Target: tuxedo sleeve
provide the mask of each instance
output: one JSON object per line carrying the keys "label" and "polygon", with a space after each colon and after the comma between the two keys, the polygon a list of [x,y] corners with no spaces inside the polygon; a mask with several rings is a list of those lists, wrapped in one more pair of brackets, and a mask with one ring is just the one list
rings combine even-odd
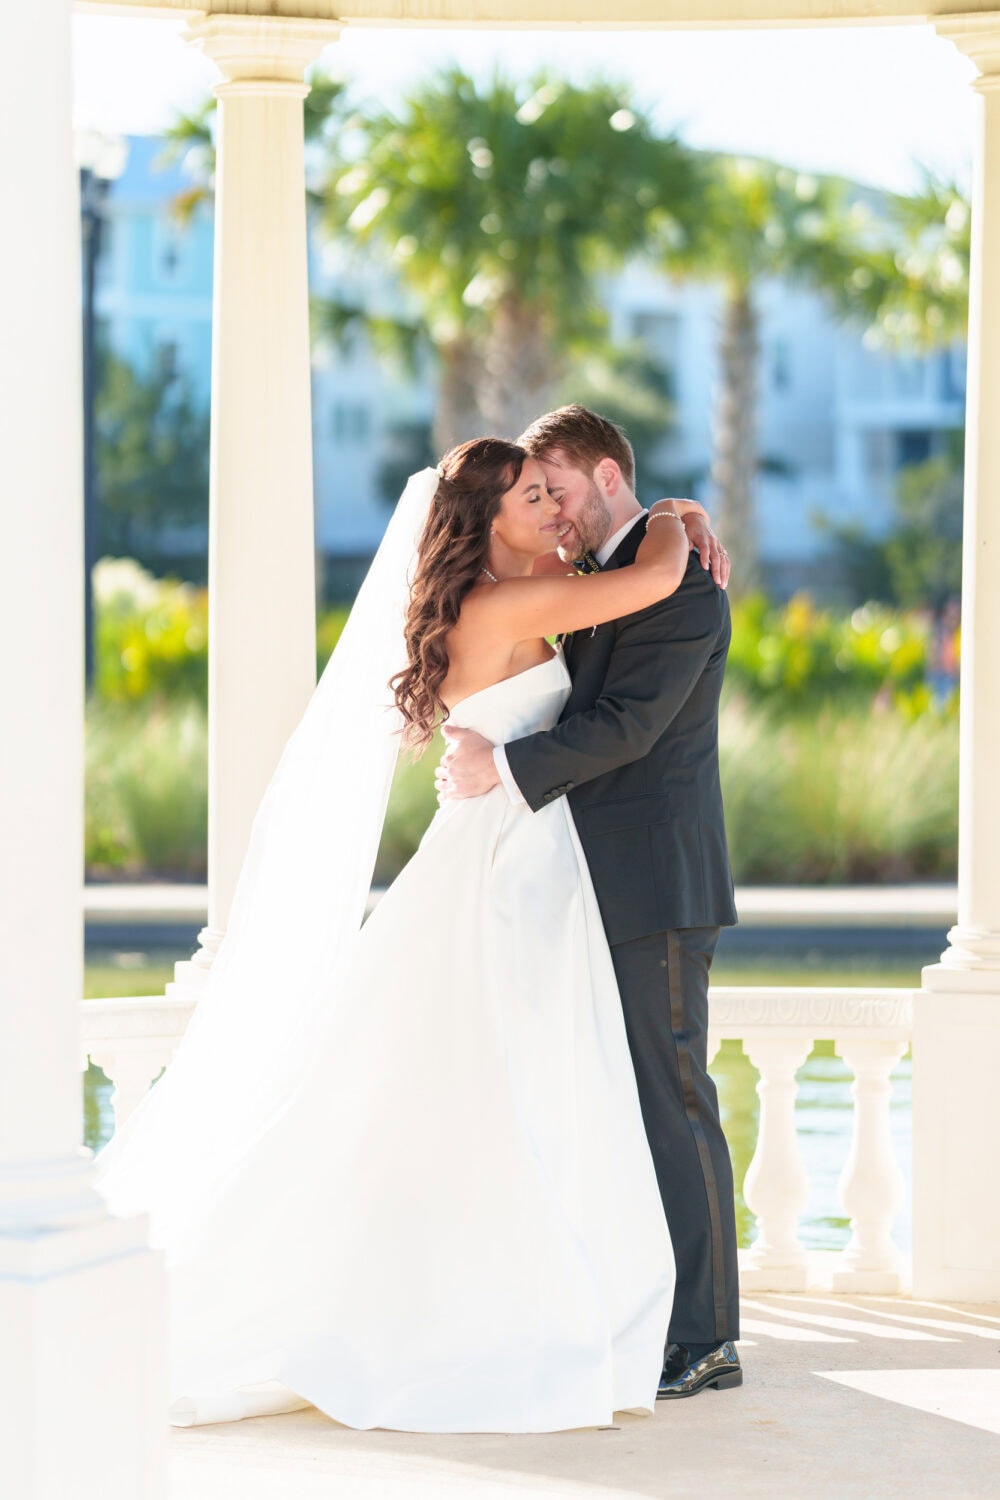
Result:
{"label": "tuxedo sleeve", "polygon": [[679,590],[650,608],[620,621],[603,689],[592,708],[573,714],[552,728],[507,743],[504,748],[509,771],[533,812],[584,782],[644,756],[666,730],[683,705],[716,650],[724,650],[728,642],[726,601],[722,590],[699,568],[700,577],[689,575]]}

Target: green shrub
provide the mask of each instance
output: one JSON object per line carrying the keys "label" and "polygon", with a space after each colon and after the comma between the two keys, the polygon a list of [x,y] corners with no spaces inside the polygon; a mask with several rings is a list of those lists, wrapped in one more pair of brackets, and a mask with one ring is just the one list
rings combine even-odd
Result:
{"label": "green shrub", "polygon": [[824,883],[955,878],[957,834],[958,728],[955,714],[928,712],[915,719],[889,705],[847,711],[831,704],[813,715],[780,716],[735,697],[727,701],[720,728],[720,762],[730,852],[736,881],[768,883]]}
{"label": "green shrub", "polygon": [[348,616],[349,610],[343,606],[336,606],[319,613],[317,619],[317,641],[316,645],[317,667],[317,678],[321,675],[339,639]]}
{"label": "green shrub", "polygon": [[[830,704],[814,712],[782,713],[733,693],[727,697],[720,722],[720,764],[734,878],[743,883],[843,883],[955,878],[957,835],[958,723],[954,712],[928,710],[914,719],[908,708],[881,701],[858,707]],[[378,882],[389,881],[413,853],[437,805],[433,782],[439,752],[437,744],[416,764],[401,760],[389,806],[376,872]]]}
{"label": "green shrub", "polygon": [[444,750],[443,740],[438,734],[420,759],[412,760],[405,752],[400,755],[392,787],[375,870],[375,884],[385,884],[391,881],[415,851],[437,807],[437,796],[434,784],[435,769]]}
{"label": "green shrub", "polygon": [[[208,590],[172,579],[156,579],[131,558],[103,558],[94,568],[95,630],[95,697],[112,702],[140,702],[152,697],[188,698],[207,702],[208,662]],[[316,662],[317,676],[322,672],[342,632],[349,610],[341,606],[322,611],[317,618]]]}
{"label": "green shrub", "polygon": [[773,606],[765,597],[755,594],[733,604],[733,637],[727,665],[727,681],[750,696],[779,701],[790,708],[833,698],[867,700],[885,690],[905,704],[923,686],[928,666],[931,637],[930,619],[916,613],[902,613],[871,602],[842,617],[816,608],[807,595],[797,595],[782,607]]}
{"label": "green shrub", "polygon": [[[869,605],[842,619],[816,609],[803,596],[778,609],[755,597],[737,604],[719,743],[735,878],[745,882],[817,882],[950,878],[954,876],[957,814],[957,692],[940,708],[925,681],[931,629],[922,618]],[[86,855],[89,873],[205,877],[207,824],[206,621],[204,591],[153,578],[131,562],[105,559],[99,566],[98,688],[87,707]],[[390,880],[412,855],[435,809],[434,769],[440,754],[440,741],[415,763],[401,756],[379,852],[376,880]],[[317,668],[321,673],[343,627],[347,610],[326,610],[317,624]]]}
{"label": "green shrub", "polygon": [[204,702],[207,694],[208,633],[207,590],[172,579],[156,579],[131,558],[102,558],[93,569],[95,609],[95,694],[102,699],[117,702],[136,702],[152,695],[187,697]]}
{"label": "green shrub", "polygon": [[91,700],[87,710],[86,745],[85,851],[88,875],[155,875],[168,878],[205,879],[207,856],[207,716],[201,704],[159,702],[148,708]]}
{"label": "green shrub", "polygon": [[[954,714],[929,711],[914,719],[889,704],[850,710],[830,705],[815,713],[786,714],[730,694],[721,718],[720,759],[731,854],[736,880],[751,883],[823,883],[954,878],[957,834],[958,725]],[[207,812],[207,728],[204,710],[197,704],[161,703],[148,712],[127,705],[90,703],[87,724],[86,847],[88,874],[205,878]],[[401,757],[392,791],[376,868],[378,883],[390,881],[415,850],[435,810],[434,770],[440,755],[439,741],[416,763]]]}

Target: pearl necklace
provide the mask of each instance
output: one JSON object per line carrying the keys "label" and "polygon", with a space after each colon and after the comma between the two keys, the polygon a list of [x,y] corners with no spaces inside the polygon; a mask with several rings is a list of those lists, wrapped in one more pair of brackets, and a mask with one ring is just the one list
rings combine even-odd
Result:
{"label": "pearl necklace", "polygon": [[495,583],[499,582],[498,578],[485,566],[480,569],[489,579]]}

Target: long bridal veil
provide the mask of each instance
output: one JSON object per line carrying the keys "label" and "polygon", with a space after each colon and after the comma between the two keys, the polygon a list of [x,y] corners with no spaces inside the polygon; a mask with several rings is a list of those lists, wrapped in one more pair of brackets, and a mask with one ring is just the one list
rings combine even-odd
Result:
{"label": "long bridal veil", "polygon": [[344,970],[360,930],[400,741],[401,716],[393,703],[388,681],[405,663],[403,623],[416,547],[439,479],[431,468],[410,478],[335,649],[279,761],[257,811],[226,930],[203,991],[173,1062],[95,1160],[97,1186],[114,1214],[148,1213],[152,1243],[179,1257],[196,1240],[199,1217],[283,1109],[306,1071],[315,1035],[337,994],[337,975]]}

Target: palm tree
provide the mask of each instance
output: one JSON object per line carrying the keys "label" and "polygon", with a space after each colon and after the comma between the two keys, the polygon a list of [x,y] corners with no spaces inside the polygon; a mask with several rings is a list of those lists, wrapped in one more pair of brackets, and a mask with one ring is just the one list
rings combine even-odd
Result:
{"label": "palm tree", "polygon": [[971,239],[971,220],[969,200],[955,181],[943,179],[925,168],[921,188],[913,195],[885,195],[882,214],[862,225],[854,250],[855,265],[847,279],[828,288],[843,313],[862,318],[868,325],[868,343],[875,346],[925,351],[967,338]]}
{"label": "palm tree", "polygon": [[754,290],[764,277],[778,277],[820,290],[836,314],[863,325],[869,346],[926,349],[965,337],[968,301],[969,209],[958,187],[926,173],[921,191],[909,197],[866,189],[839,177],[810,175],[764,160],[719,156],[713,160],[700,212],[687,235],[674,226],[660,253],[667,273],[719,282],[724,290],[719,340],[719,391],[715,409],[712,477],[720,503],[720,519],[740,558],[738,587],[745,590],[758,581],[751,494],[757,465],[755,406],[760,323]]}
{"label": "palm tree", "polygon": [[841,179],[805,174],[766,160],[719,155],[708,159],[708,176],[698,214],[684,226],[671,225],[659,252],[666,273],[719,284],[723,293],[718,338],[718,385],[713,418],[713,453],[711,479],[718,498],[719,523],[740,563],[734,585],[745,592],[759,581],[752,497],[757,466],[756,386],[760,341],[757,287],[766,278],[780,278],[827,291],[845,283],[855,269],[856,226],[851,216],[851,187]]}
{"label": "palm tree", "polygon": [[459,68],[449,68],[411,94],[398,114],[380,104],[360,114],[345,134],[351,149],[332,168],[326,223],[331,234],[350,233],[361,248],[388,252],[439,364],[439,395],[434,437],[439,451],[483,429],[514,435],[547,403],[576,352],[600,339],[604,325],[594,292],[597,275],[640,247],[667,203],[673,215],[684,216],[698,194],[696,159],[673,139],[663,140],[621,90],[605,82],[582,88],[546,75],[524,86],[497,74],[485,88]]}

